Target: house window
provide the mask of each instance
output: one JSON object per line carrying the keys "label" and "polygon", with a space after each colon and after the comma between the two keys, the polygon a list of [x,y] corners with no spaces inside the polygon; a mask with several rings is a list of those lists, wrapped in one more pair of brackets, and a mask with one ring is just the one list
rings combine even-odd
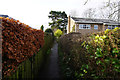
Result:
{"label": "house window", "polygon": [[79,27],[79,29],[83,29],[83,24],[80,24]]}
{"label": "house window", "polygon": [[91,25],[87,25],[87,29],[90,29],[91,27]]}
{"label": "house window", "polygon": [[108,25],[108,29],[112,29],[112,26],[110,25]]}
{"label": "house window", "polygon": [[117,27],[119,26],[115,26],[115,28]]}
{"label": "house window", "polygon": [[105,26],[105,31],[107,28],[107,26]]}
{"label": "house window", "polygon": [[91,27],[91,25],[85,24],[79,24],[79,29],[90,29]]}
{"label": "house window", "polygon": [[98,29],[98,25],[94,25],[94,29]]}
{"label": "house window", "polygon": [[108,25],[108,29],[113,29],[117,27],[117,26]]}
{"label": "house window", "polygon": [[112,29],[116,28],[114,27],[116,26],[112,26]]}

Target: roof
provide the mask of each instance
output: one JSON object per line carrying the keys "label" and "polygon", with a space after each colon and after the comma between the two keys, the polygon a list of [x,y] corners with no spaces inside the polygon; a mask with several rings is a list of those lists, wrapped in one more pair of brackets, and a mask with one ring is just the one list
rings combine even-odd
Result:
{"label": "roof", "polygon": [[105,19],[98,19],[86,18],[82,18],[74,17],[70,17],[77,23],[94,23],[108,25],[120,25],[120,23],[119,23],[116,21]]}
{"label": "roof", "polygon": [[0,15],[0,17],[10,17],[7,15]]}

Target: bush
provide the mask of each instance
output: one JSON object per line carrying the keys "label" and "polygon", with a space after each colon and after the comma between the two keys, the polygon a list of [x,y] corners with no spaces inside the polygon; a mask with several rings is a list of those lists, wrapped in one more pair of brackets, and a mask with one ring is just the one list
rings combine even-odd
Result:
{"label": "bush", "polygon": [[51,35],[54,36],[54,31],[53,33],[52,29],[49,28],[44,31],[47,33],[53,34]]}
{"label": "bush", "polygon": [[54,34],[58,39],[63,33],[60,29],[57,29]]}
{"label": "bush", "polygon": [[44,31],[44,27],[43,25],[39,28],[43,31]]}
{"label": "bush", "polygon": [[61,68],[62,70],[61,69],[64,78],[67,77],[65,78],[70,78],[74,79],[76,78],[76,74],[81,72],[81,67],[83,64],[87,64],[87,60],[85,52],[85,47],[84,49],[81,45],[84,41],[83,35],[79,33],[71,33],[67,34],[63,36],[60,37],[59,42],[59,56]]}
{"label": "bush", "polygon": [[90,77],[97,78],[120,78],[120,28],[116,27],[118,28],[116,28],[113,30],[108,30],[108,28],[105,32],[101,32],[96,34],[92,34],[90,37],[90,41],[85,42],[87,43],[84,42],[83,44],[85,47],[87,51],[88,62],[90,63],[87,64],[89,68],[87,69],[86,70],[86,71],[90,71]]}
{"label": "bush", "polygon": [[53,38],[53,42],[55,38],[54,36],[54,33],[52,29],[49,28],[45,30],[45,33],[50,34],[51,34]]}
{"label": "bush", "polygon": [[2,67],[3,75],[7,75],[19,65],[19,64],[35,54],[36,53],[37,53],[44,44],[44,35],[43,31],[30,28],[29,26],[25,24],[20,22],[17,19],[17,21],[13,19],[5,18],[1,18],[2,20],[2,40],[3,38],[2,45]]}
{"label": "bush", "polygon": [[63,68],[62,69],[64,76],[69,77],[75,79],[86,78],[90,78],[94,79],[99,78],[113,78],[119,79],[120,77],[120,27],[119,29],[118,27],[113,30],[108,30],[108,29],[104,32],[102,32],[86,35],[83,36],[83,35],[75,33],[72,33],[62,36],[59,41],[59,51],[60,61],[62,65]]}
{"label": "bush", "polygon": [[75,25],[73,25],[72,30],[72,32],[75,32]]}
{"label": "bush", "polygon": [[16,68],[14,73],[14,69],[10,74],[12,75],[8,76],[4,76],[4,78],[2,75],[2,80],[15,79],[19,79],[17,80],[21,79],[19,80],[30,79],[34,79],[32,80],[39,78],[38,74],[40,74],[40,72],[43,68],[45,63],[46,63],[46,60],[49,56],[50,51],[51,53],[51,48],[53,44],[53,40],[52,35],[48,34],[45,33],[44,35],[44,39],[45,43],[43,47],[42,47],[38,53],[33,56],[29,58],[20,64],[18,65],[17,70]]}

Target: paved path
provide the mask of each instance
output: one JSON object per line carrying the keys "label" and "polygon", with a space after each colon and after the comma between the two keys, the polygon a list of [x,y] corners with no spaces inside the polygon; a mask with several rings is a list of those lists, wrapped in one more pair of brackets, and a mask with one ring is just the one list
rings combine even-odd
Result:
{"label": "paved path", "polygon": [[39,75],[39,78],[45,79],[49,79],[47,80],[52,79],[56,80],[60,79],[60,76],[59,71],[60,73],[58,62],[58,45],[55,41],[52,49],[51,47],[51,53],[49,57],[48,57],[44,66],[42,70]]}

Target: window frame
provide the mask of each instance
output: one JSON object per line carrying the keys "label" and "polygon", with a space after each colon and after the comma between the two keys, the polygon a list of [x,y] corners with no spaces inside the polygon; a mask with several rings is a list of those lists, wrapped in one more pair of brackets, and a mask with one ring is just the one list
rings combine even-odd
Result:
{"label": "window frame", "polygon": [[91,25],[89,24],[79,24],[79,29],[91,29]]}
{"label": "window frame", "polygon": [[83,24],[79,24],[79,29],[83,29]]}
{"label": "window frame", "polygon": [[94,25],[94,30],[98,30],[98,25]]}
{"label": "window frame", "polygon": [[108,28],[106,29],[113,29],[117,27],[115,24],[115,26],[113,25],[108,25]]}
{"label": "window frame", "polygon": [[108,29],[112,29],[112,26],[110,25],[108,25]]}

